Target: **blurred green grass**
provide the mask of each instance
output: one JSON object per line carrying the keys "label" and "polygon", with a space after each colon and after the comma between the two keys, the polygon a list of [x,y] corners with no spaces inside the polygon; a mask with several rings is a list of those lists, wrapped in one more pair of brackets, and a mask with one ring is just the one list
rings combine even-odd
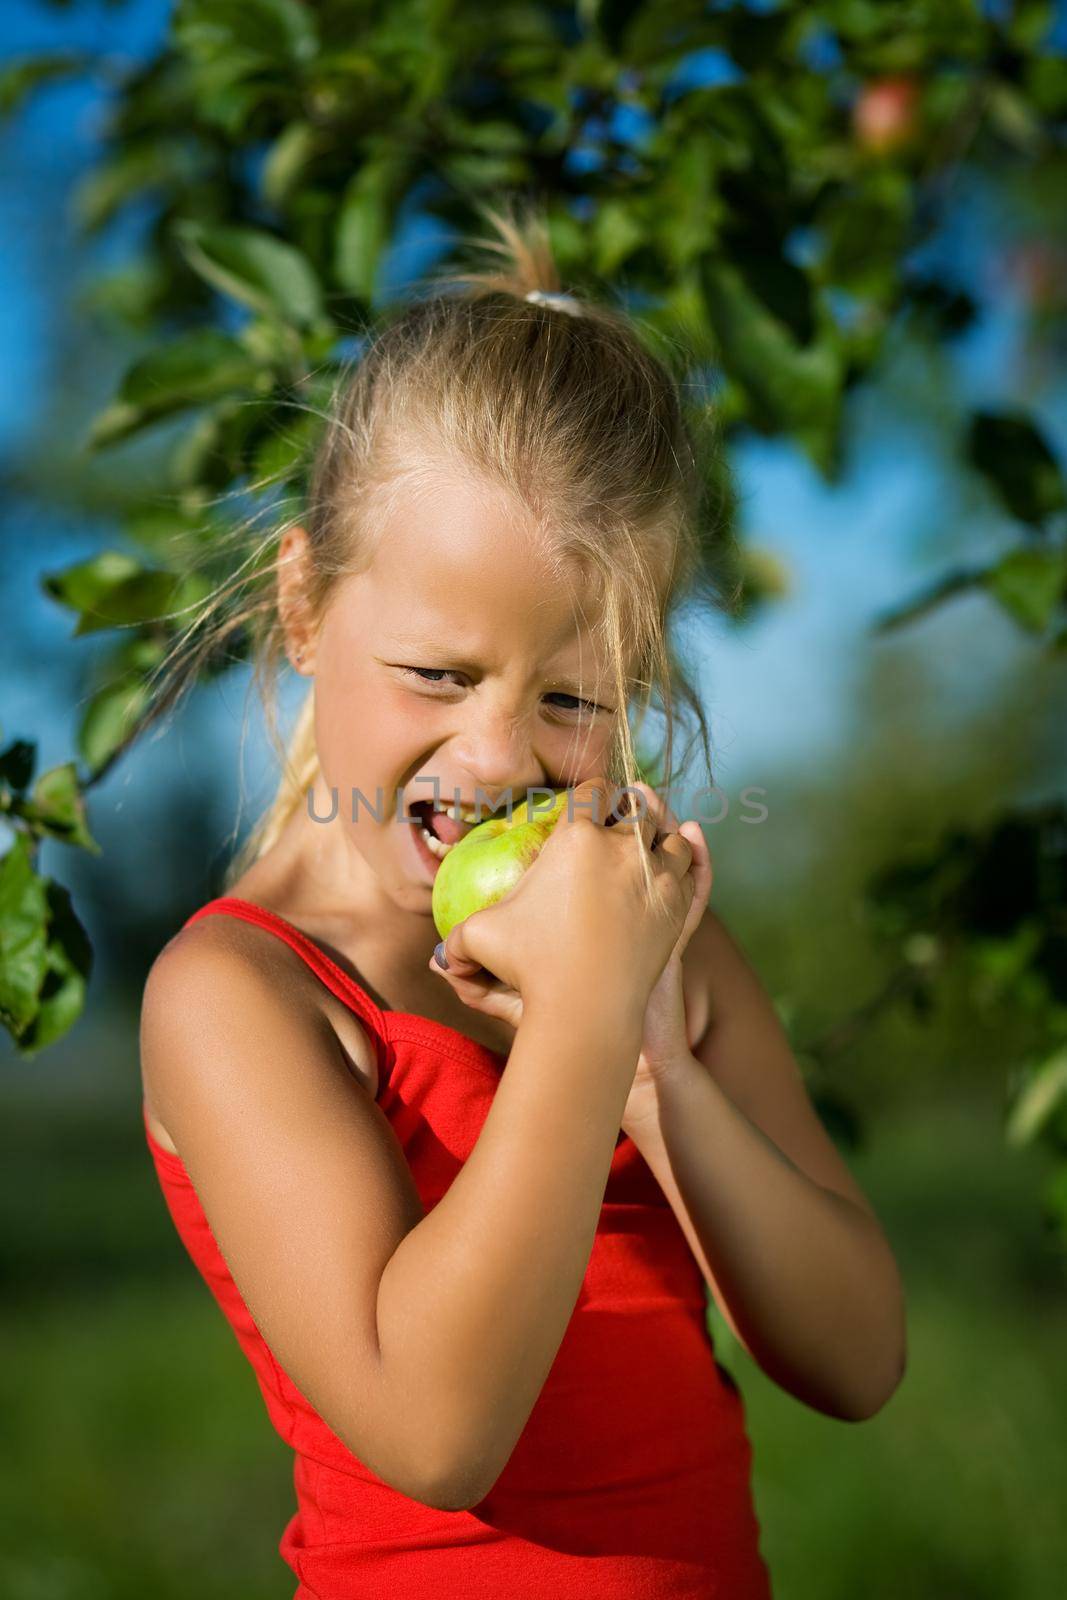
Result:
{"label": "blurred green grass", "polygon": [[[283,1600],[296,1586],[276,1547],[293,1507],[290,1453],[270,1429],[251,1370],[172,1230],[141,1135],[138,1102],[76,1107],[2,1092],[4,1159],[0,1175],[0,1264],[5,1288],[0,1333],[0,1397],[7,1443],[0,1471],[6,1529],[0,1549],[0,1592],[6,1600],[177,1600],[195,1591],[200,1600]],[[1044,1165],[1042,1153],[1006,1151],[995,1091],[887,1110],[870,1127],[870,1146],[847,1157],[890,1236],[905,1278],[909,1313],[909,1368],[902,1386],[877,1418],[852,1426],[814,1413],[767,1381],[710,1308],[717,1353],[741,1385],[755,1457],[754,1493],[776,1600],[895,1600],[902,1592],[937,1600],[1052,1600],[1067,1569],[1067,1528],[1064,1517],[1067,1312],[1064,1264],[1040,1222],[1036,1198]]]}

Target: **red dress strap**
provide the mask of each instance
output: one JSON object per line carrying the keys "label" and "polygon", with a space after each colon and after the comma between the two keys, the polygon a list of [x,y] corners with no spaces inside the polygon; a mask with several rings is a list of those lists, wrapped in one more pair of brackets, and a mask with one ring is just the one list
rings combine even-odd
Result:
{"label": "red dress strap", "polygon": [[250,901],[234,896],[220,896],[206,903],[185,920],[183,927],[211,914],[227,914],[261,927],[285,941],[315,973],[325,986],[353,1011],[365,1025],[374,1040],[380,1077],[388,1071],[388,1028],[381,1009],[365,990],[311,939],[279,914]]}

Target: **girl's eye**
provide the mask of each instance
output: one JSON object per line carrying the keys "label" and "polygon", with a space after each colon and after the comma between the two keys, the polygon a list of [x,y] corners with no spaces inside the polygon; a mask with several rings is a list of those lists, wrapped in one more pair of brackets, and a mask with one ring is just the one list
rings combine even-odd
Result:
{"label": "girl's eye", "polygon": [[[572,712],[587,711],[592,715],[607,709],[594,702],[560,692],[555,694],[550,698],[567,700],[573,703],[569,706],[559,707],[558,709]],[[416,677],[425,682],[435,682],[450,675],[456,675],[448,669],[428,669],[413,667],[403,667],[403,671]]]}

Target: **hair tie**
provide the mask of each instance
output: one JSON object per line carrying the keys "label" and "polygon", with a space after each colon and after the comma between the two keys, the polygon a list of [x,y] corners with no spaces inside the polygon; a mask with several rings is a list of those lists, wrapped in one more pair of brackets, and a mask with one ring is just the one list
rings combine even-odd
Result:
{"label": "hair tie", "polygon": [[525,300],[565,312],[573,316],[582,316],[582,310],[578,301],[572,296],[563,293],[543,291],[535,288],[531,290],[524,296]]}

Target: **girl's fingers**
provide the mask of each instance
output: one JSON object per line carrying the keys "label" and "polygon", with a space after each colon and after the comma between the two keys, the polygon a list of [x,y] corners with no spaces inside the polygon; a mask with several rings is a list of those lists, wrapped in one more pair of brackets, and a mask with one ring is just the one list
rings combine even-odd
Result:
{"label": "girl's fingers", "polygon": [[[475,968],[477,975],[465,975],[451,965],[443,970],[432,955],[427,964],[438,976],[448,982],[460,1000],[468,1007],[505,1021],[517,1028],[522,1017],[523,1010],[521,996],[507,985],[495,979],[482,967]],[[460,958],[456,956],[457,966]]]}
{"label": "girl's fingers", "polygon": [[690,842],[693,856],[690,870],[694,880],[694,892],[680,940],[680,948],[684,949],[692,933],[704,915],[708,902],[713,879],[713,870],[709,847],[702,827],[697,821],[690,819],[681,824],[678,831]]}

